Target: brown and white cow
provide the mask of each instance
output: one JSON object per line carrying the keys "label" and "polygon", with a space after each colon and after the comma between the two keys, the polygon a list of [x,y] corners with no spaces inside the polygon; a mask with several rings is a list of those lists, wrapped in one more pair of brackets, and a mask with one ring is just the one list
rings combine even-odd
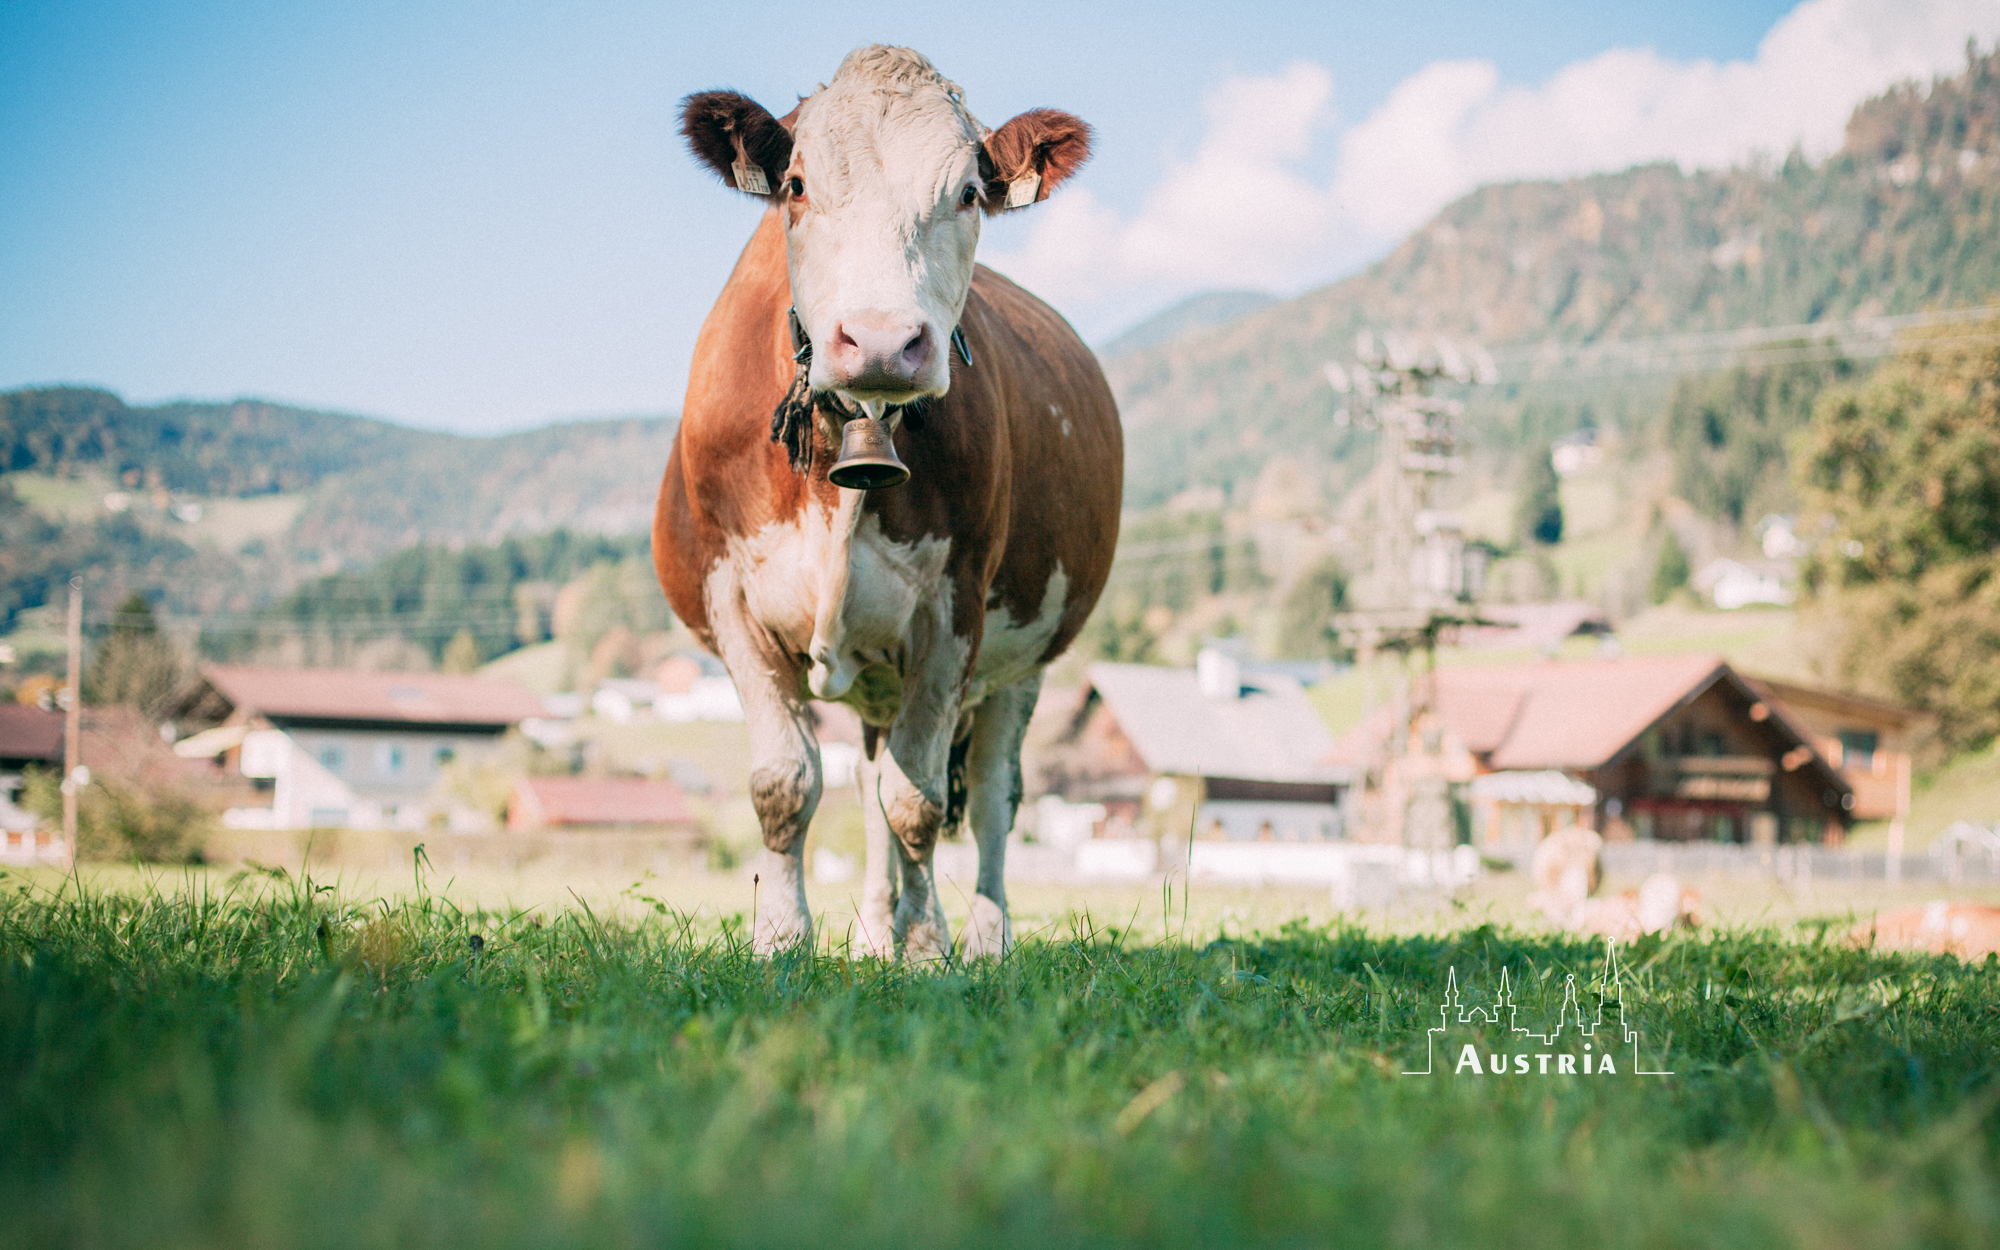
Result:
{"label": "brown and white cow", "polygon": [[[1005,842],[1021,796],[1020,747],[1045,667],[1076,637],[1105,583],[1116,543],[1122,482],[1122,436],[1114,401],[1093,357],[1062,317],[1010,281],[973,262],[982,216],[1042,199],[1088,157],[1089,128],[1067,113],[1032,110],[989,132],[965,107],[961,90],[908,49],[869,46],[847,56],[834,77],[781,120],[738,93],[704,92],[684,101],[681,127],[695,155],[732,185],[771,202],[700,333],[683,415],[657,504],[653,553],[671,607],[725,663],[742,697],[751,741],[752,793],[765,844],[753,941],[764,952],[812,937],[804,884],[804,837],[821,795],[821,766],[808,701],[816,697],[852,705],[867,726],[858,780],[869,838],[858,939],[877,954],[936,959],[952,948],[930,864],[939,833],[969,817],[980,861],[966,954],[998,955],[1011,941],[1003,879]],[[865,412],[887,421],[911,480],[888,490],[854,491],[828,481],[845,420]]]}

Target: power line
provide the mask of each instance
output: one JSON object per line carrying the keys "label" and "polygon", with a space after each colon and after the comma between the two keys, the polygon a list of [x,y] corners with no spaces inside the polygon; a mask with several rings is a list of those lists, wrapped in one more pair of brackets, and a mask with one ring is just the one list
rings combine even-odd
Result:
{"label": "power line", "polygon": [[1587,342],[1549,340],[1494,349],[1490,356],[1502,372],[1498,380],[1533,380],[1550,376],[1591,377],[1713,371],[1738,365],[1800,363],[1839,359],[1873,359],[1907,350],[2000,342],[2000,331],[1982,329],[1913,343],[1897,336],[1906,330],[2000,320],[2000,304],[1967,308],[1772,326],[1748,326],[1730,330]]}

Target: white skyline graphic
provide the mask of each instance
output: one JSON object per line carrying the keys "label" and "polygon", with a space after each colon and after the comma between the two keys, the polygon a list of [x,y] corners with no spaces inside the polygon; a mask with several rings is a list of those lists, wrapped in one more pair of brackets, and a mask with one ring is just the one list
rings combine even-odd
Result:
{"label": "white skyline graphic", "polygon": [[[1520,1006],[1513,1001],[1509,970],[1503,966],[1498,994],[1492,1007],[1460,1006],[1455,964],[1449,969],[1447,994],[1439,1006],[1440,1024],[1427,1029],[1425,1068],[1401,1073],[1406,1076],[1437,1075],[1436,1053],[1441,1036],[1459,1030],[1500,1027],[1505,1012],[1505,1041],[1541,1047],[1535,1052],[1486,1050],[1483,1063],[1479,1047],[1468,1041],[1462,1047],[1453,1074],[1470,1066],[1476,1075],[1509,1074],[1505,1060],[1517,1060],[1511,1074],[1544,1075],[1617,1075],[1619,1059],[1630,1049],[1623,1074],[1638,1076],[1672,1076],[1673,1071],[1644,1068],[1641,1053],[1642,1034],[1626,1020],[1621,969],[1614,941],[1607,939],[1605,966],[1597,982],[1597,1006],[1590,1020],[1583,1019],[1575,974],[1566,975],[1563,1000],[1553,1029],[1541,1033],[1519,1023]],[[1533,1072],[1524,1064],[1527,1059],[1537,1060]],[[1581,1044],[1581,1055],[1564,1047]],[[1556,1071],[1549,1071],[1549,1060],[1557,1061]]]}

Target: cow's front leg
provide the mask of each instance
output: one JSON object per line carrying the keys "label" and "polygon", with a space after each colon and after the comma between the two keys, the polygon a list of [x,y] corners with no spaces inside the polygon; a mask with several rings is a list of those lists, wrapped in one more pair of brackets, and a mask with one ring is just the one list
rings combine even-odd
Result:
{"label": "cow's front leg", "polygon": [[721,637],[723,656],[742,701],[750,742],[750,791],[765,847],[757,863],[756,913],[753,925],[753,950],[762,955],[812,940],[811,918],[805,892],[804,852],[806,832],[822,793],[821,759],[798,674],[782,660],[773,660],[766,650]]}
{"label": "cow's front leg", "polygon": [[893,838],[900,888],[893,919],[893,938],[907,960],[942,960],[952,949],[949,928],[938,895],[932,861],[945,816],[949,751],[962,692],[968,646],[945,633],[939,644],[918,651],[905,675],[903,698],[896,721],[887,735],[887,749],[879,753],[875,802]]}
{"label": "cow's front leg", "polygon": [[865,744],[864,755],[856,770],[856,781],[865,830],[865,857],[858,932],[864,952],[882,958],[894,957],[896,945],[894,915],[899,899],[901,853],[889,823],[882,795],[882,756],[887,754],[886,735],[870,730]]}
{"label": "cow's front leg", "polygon": [[1004,881],[1006,847],[1023,794],[1021,748],[1041,688],[1040,672],[990,696],[975,712],[967,759],[968,817],[978,849],[977,885],[965,939],[966,958],[999,957],[1013,944]]}

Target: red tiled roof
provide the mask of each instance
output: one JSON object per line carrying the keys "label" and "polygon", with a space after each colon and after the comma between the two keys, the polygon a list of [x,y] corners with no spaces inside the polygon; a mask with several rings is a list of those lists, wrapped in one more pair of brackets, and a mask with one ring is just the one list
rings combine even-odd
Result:
{"label": "red tiled roof", "polygon": [[370,672],[318,669],[287,669],[218,665],[206,667],[202,672],[214,689],[240,710],[269,717],[388,722],[401,724],[510,725],[541,714],[540,702],[515,683],[467,675]]}
{"label": "red tiled roof", "polygon": [[[1443,669],[1435,672],[1437,706],[1447,729],[1493,770],[1590,769],[1604,764],[1679,703],[1703,690],[1725,665],[1717,655],[1697,654],[1613,657]],[[1355,763],[1365,756],[1365,742],[1387,732],[1389,711],[1385,707],[1368,723],[1345,735],[1329,758],[1332,762]]]}
{"label": "red tiled roof", "polygon": [[63,713],[9,703],[0,705],[0,759],[42,760],[60,764],[63,754],[64,719]]}
{"label": "red tiled roof", "polygon": [[570,825],[647,825],[694,824],[696,819],[679,788],[668,782],[637,778],[527,777],[516,782],[507,820],[511,828]]}
{"label": "red tiled roof", "polygon": [[1724,664],[1718,656],[1697,654],[1604,658],[1533,665],[1526,668],[1529,678],[1509,732],[1492,750],[1490,766],[1495,769],[1588,768],[1603,764],[1670,710],[1705,687]]}

